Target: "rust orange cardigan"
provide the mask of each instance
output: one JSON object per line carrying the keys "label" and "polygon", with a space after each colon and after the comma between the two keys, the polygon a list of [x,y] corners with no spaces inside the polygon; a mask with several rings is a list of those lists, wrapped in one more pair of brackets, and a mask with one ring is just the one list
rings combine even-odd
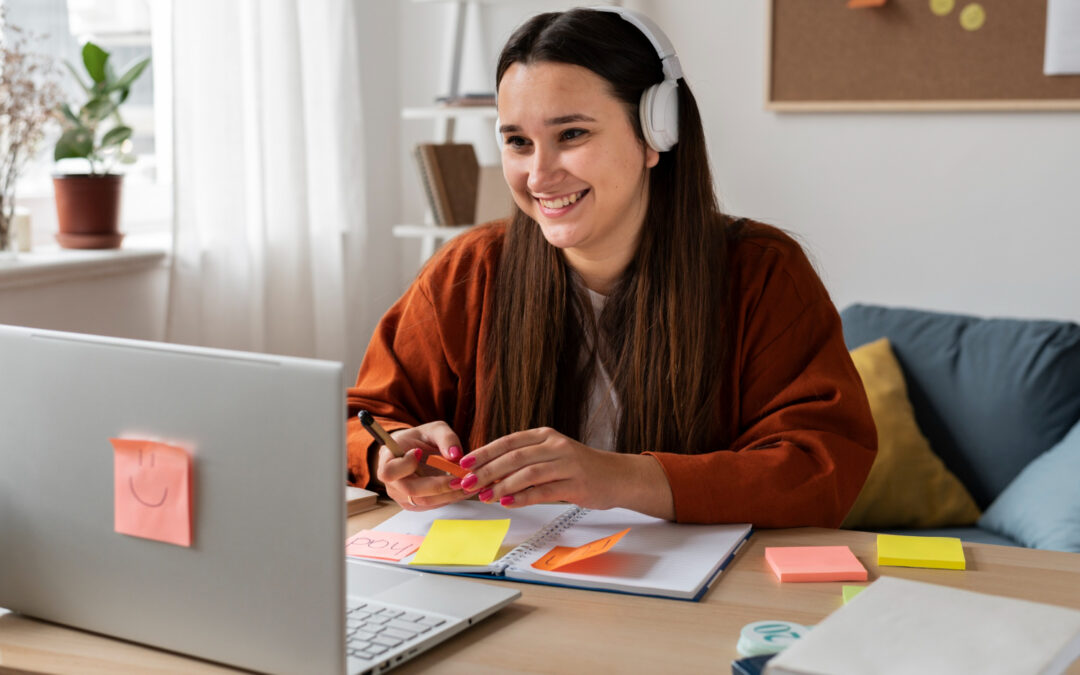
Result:
{"label": "rust orange cardigan", "polygon": [[[676,518],[679,522],[749,522],[759,527],[838,526],[856,499],[871,466],[877,446],[876,433],[864,390],[843,342],[839,315],[800,246],[777,230],[755,223],[758,232],[731,247],[732,296],[735,303],[734,371],[723,379],[732,390],[739,426],[732,446],[694,455],[660,451],[646,452],[661,464],[673,492]],[[490,320],[489,305],[506,224],[497,223],[476,228],[450,242],[432,259],[400,300],[383,316],[368,347],[355,387],[348,389],[348,461],[351,477],[361,486],[369,481],[367,454],[372,442],[355,417],[356,410],[367,408],[389,431],[438,420],[446,421],[467,445],[475,428],[476,392],[489,377],[481,361]]]}

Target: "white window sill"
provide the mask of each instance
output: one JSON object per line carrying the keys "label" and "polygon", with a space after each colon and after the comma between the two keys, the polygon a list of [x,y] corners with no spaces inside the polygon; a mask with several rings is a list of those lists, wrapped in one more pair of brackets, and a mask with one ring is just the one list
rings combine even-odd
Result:
{"label": "white window sill", "polygon": [[131,273],[167,265],[171,257],[172,238],[170,233],[139,234],[127,235],[120,249],[102,250],[74,250],[55,247],[40,247],[29,253],[20,253],[14,261],[0,261],[0,290],[12,288],[72,281],[97,277]]}

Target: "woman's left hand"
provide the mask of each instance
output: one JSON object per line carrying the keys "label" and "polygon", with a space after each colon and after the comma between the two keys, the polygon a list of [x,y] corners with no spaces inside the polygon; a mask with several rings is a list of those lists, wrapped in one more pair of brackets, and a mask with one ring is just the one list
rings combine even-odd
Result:
{"label": "woman's left hand", "polygon": [[[670,487],[658,462],[649,456],[621,454],[593,449],[551,428],[536,428],[507,435],[471,452],[459,464],[471,472],[462,482],[462,488],[471,493],[479,490],[479,499],[512,507],[559,501],[569,502],[586,508],[605,509],[618,506],[649,511],[656,509],[641,509],[643,496],[649,503],[658,497],[661,504],[671,505]],[[656,513],[662,518],[672,515]]]}
{"label": "woman's left hand", "polygon": [[505,506],[520,506],[537,503],[564,501],[591,508],[610,508],[614,499],[609,493],[613,482],[610,474],[615,468],[610,460],[616,455],[588,447],[550,428],[536,428],[507,435],[471,452],[459,463],[471,473],[462,480],[462,488],[471,493],[478,490],[481,501],[501,503]]}

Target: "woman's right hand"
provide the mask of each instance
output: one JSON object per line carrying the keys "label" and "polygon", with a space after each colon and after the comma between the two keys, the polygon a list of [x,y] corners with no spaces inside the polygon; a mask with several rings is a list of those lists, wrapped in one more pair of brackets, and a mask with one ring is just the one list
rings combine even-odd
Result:
{"label": "woman's right hand", "polygon": [[455,432],[444,422],[438,421],[390,433],[401,448],[406,449],[404,456],[397,459],[385,446],[380,447],[377,462],[376,476],[386,488],[387,495],[393,499],[404,509],[412,511],[423,511],[460,501],[469,496],[460,488],[461,480],[421,463],[426,455],[437,453],[456,464],[463,454],[460,442]]}

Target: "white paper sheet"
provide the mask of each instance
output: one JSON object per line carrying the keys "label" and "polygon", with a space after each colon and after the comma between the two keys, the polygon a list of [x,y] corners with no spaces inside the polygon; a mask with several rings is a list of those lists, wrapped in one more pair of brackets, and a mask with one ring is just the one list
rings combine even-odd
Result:
{"label": "white paper sheet", "polygon": [[1044,68],[1044,75],[1071,75],[1080,74],[1080,0],[1048,0]]}

